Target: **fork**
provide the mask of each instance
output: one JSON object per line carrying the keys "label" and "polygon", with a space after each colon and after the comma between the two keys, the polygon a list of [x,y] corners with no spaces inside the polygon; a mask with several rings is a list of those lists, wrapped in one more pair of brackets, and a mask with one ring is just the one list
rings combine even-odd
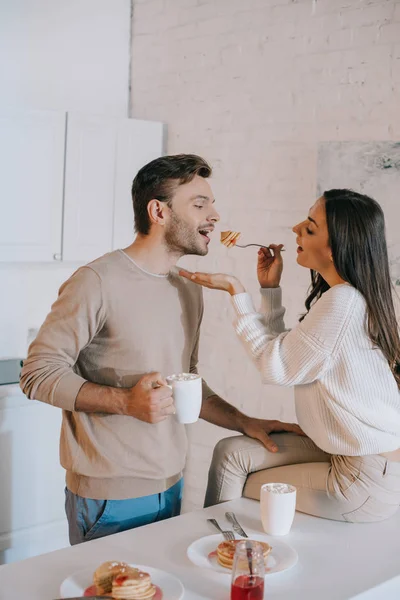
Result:
{"label": "fork", "polygon": [[[268,248],[269,250],[269,247],[264,245],[254,244],[250,244],[244,245],[234,244],[234,247],[245,248],[252,246],[254,246],[262,248]],[[280,252],[285,251],[285,250],[283,247]]]}
{"label": "fork", "polygon": [[231,541],[235,539],[234,533],[232,531],[226,530],[222,530],[218,523],[215,519],[207,519],[207,521],[211,523],[213,526],[217,528],[219,532],[223,535],[224,539],[228,541]]}

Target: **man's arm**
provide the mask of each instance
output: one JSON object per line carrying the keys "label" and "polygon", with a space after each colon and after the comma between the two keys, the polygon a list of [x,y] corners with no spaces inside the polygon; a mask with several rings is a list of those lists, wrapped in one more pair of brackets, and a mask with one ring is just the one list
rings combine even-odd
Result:
{"label": "man's arm", "polygon": [[200,417],[211,423],[228,429],[237,431],[260,441],[269,452],[276,452],[279,450],[278,446],[270,439],[268,434],[280,432],[289,432],[304,436],[304,434],[300,427],[294,423],[287,423],[276,420],[267,420],[249,417],[241,412],[218,396],[214,395],[206,399],[203,403]]}
{"label": "man's arm", "polygon": [[175,413],[171,391],[162,377],[160,373],[151,373],[142,377],[134,387],[125,389],[99,385],[87,382],[80,388],[75,403],[75,410],[92,414],[97,412],[130,416],[149,423],[157,423],[164,420],[170,415]]}
{"label": "man's arm", "polygon": [[127,403],[126,398],[126,390],[121,388],[117,388],[95,384],[86,381],[81,387],[76,398],[74,410],[89,413],[124,414],[125,407]]}
{"label": "man's arm", "polygon": [[215,425],[228,429],[244,433],[244,426],[249,417],[242,413],[233,406],[215,394],[203,401],[200,417],[201,418]]}
{"label": "man's arm", "polygon": [[20,387],[28,398],[42,401],[66,410],[75,410],[75,399],[86,380],[75,372],[73,368],[77,361],[81,350],[90,344],[95,335],[101,328],[105,319],[100,278],[91,268],[83,267],[76,272],[61,286],[58,297],[52,306],[50,312],[29,349],[28,355],[24,362],[21,374]]}
{"label": "man's arm", "polygon": [[80,269],[61,287],[59,295],[30,349],[22,370],[20,385],[22,390],[29,398],[49,403],[64,410],[127,415],[151,423],[159,422],[174,412],[174,408],[170,390],[160,373],[151,373],[142,377],[133,388],[125,389],[95,384],[87,381],[76,373],[73,368],[82,349],[90,344],[94,337],[104,324],[106,317],[106,309],[103,305],[100,277],[91,269],[85,267]]}
{"label": "man's arm", "polygon": [[[231,430],[237,431],[253,438],[258,439],[270,452],[277,452],[278,448],[274,442],[269,438],[268,434],[272,432],[292,432],[300,435],[304,435],[301,429],[297,424],[285,423],[275,420],[266,420],[249,417],[221,398],[211,390],[203,378],[203,401],[200,414],[200,418],[212,424]],[[191,359],[191,372],[197,373],[198,353],[200,333],[200,329],[203,313],[203,306],[200,315],[197,333],[194,347]]]}

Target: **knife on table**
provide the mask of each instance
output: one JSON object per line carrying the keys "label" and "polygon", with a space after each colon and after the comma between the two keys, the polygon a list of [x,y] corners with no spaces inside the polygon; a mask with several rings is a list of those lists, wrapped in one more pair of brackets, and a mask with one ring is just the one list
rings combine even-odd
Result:
{"label": "knife on table", "polygon": [[232,512],[226,512],[225,515],[226,519],[230,522],[235,532],[245,538],[248,538],[248,536],[239,523],[234,513]]}

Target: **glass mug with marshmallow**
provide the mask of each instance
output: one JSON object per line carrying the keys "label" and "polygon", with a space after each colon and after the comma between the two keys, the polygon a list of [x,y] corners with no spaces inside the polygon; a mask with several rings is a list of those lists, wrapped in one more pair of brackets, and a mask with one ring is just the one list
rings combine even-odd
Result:
{"label": "glass mug with marshmallow", "polygon": [[176,419],[179,423],[186,424],[195,423],[198,419],[200,414],[202,403],[202,379],[199,374],[183,373],[169,375],[166,379],[169,388],[171,388],[176,411],[175,415]]}

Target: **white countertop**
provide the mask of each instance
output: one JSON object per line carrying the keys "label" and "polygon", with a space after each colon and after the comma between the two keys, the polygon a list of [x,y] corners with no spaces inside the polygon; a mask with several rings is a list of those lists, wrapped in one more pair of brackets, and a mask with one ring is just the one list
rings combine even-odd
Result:
{"label": "white countertop", "polygon": [[0,398],[3,398],[18,395],[23,395],[22,391],[18,383],[14,383],[16,384],[12,384],[0,385]]}
{"label": "white countertop", "polygon": [[[186,549],[196,539],[215,532],[205,519],[213,516],[226,526],[224,515],[226,510],[234,511],[245,530],[261,532],[259,503],[245,498],[203,510],[187,513],[178,517],[16,563],[0,567],[0,600],[51,600],[59,597],[59,587],[64,578],[78,570],[98,565],[105,560],[120,560],[159,568],[177,576],[185,587],[184,600],[229,600],[230,580],[229,576],[196,567],[187,558]],[[325,520],[297,513],[290,534],[280,539],[297,550],[299,557],[298,564],[287,571],[266,576],[265,598],[272,600],[294,599],[299,600],[391,600],[400,597],[400,511],[391,520],[372,524],[352,524]]]}

